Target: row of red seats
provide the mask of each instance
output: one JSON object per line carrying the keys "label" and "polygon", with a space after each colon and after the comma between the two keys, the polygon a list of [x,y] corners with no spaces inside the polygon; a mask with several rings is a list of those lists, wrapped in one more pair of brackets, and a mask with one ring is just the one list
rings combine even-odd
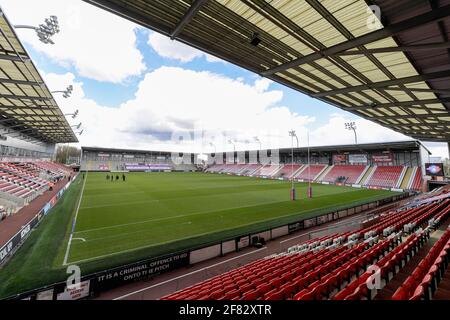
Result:
{"label": "row of red seats", "polygon": [[416,222],[416,225],[425,220],[430,218],[448,204],[449,198],[443,202],[439,203],[433,203],[420,206],[414,208],[396,212],[387,216],[382,218],[379,222],[372,226],[366,228],[359,231],[362,234],[373,230],[377,234],[381,234],[386,228],[390,228],[394,231],[398,231],[402,229],[404,225],[412,222]]}
{"label": "row of red seats", "polygon": [[244,164],[230,164],[232,165],[227,165],[221,172],[225,173],[236,174],[243,170],[248,165]]}
{"label": "row of red seats", "polygon": [[280,283],[279,285],[273,286],[271,290],[262,295],[258,291],[260,290],[254,290],[246,293],[243,297],[243,299],[248,300],[260,299],[267,300],[284,300],[282,299],[290,300],[298,292],[313,283],[319,281],[325,277],[332,270],[333,270],[351,257],[357,256],[367,248],[362,244],[353,248],[341,247],[332,251],[322,260],[320,264],[314,264],[311,268],[306,268],[297,273],[295,277],[284,283]]}
{"label": "row of red seats", "polygon": [[441,212],[436,215],[432,220],[432,223],[431,227],[435,229],[441,225],[448,217],[450,214],[450,206],[449,206]]}
{"label": "row of red seats", "polygon": [[410,188],[413,190],[418,190],[418,191],[422,190],[422,183],[423,181],[422,176],[422,172],[420,167],[417,167],[415,173],[413,180],[413,181]]}
{"label": "row of red seats", "polygon": [[437,206],[431,209],[423,214],[419,216],[417,214],[412,220],[411,218],[409,224],[405,226],[404,225],[405,231],[410,232],[411,227],[413,229],[423,225],[439,214],[441,214],[446,211],[450,203],[450,199],[446,199],[442,201],[437,205]]}
{"label": "row of red seats", "polygon": [[400,244],[387,254],[376,262],[370,270],[368,270],[352,282],[332,298],[335,300],[371,300],[376,293],[376,290],[382,288],[369,288],[369,282],[374,286],[375,277],[378,277],[379,284],[381,285],[382,281],[386,283],[398,272],[426,242],[429,237],[429,231],[422,231],[419,235],[413,234],[408,237],[404,242]]}
{"label": "row of red seats", "polygon": [[225,166],[224,164],[220,165],[214,164],[216,165],[213,165],[209,167],[205,170],[206,172],[217,173],[221,171],[224,167]]}
{"label": "row of red seats", "polygon": [[292,177],[303,165],[296,164],[290,165],[292,164],[285,164],[281,170],[277,172],[277,174],[273,177],[280,177],[284,178],[291,179]]}
{"label": "row of red seats", "polygon": [[250,176],[252,175],[261,168],[262,168],[262,165],[260,164],[247,164],[249,165],[244,165],[245,167],[242,171],[238,172],[243,175]]}
{"label": "row of red seats", "polygon": [[46,170],[44,171],[50,172],[51,175],[55,177],[60,176],[66,176],[70,174],[71,173],[71,169],[61,164],[53,162],[47,161],[36,161],[34,162],[28,163],[40,171]]}
{"label": "row of red seats", "polygon": [[293,246],[288,249],[288,252],[292,252],[299,251],[307,249],[313,249],[322,245],[331,245],[337,242],[340,244],[344,243],[353,232],[345,232],[347,233],[338,234],[334,234],[318,238],[314,238],[301,243],[301,244]]}
{"label": "row of red seats", "polygon": [[0,181],[0,191],[3,192],[7,193],[13,196],[22,198],[26,199],[29,196],[35,192],[33,191],[8,181]]}
{"label": "row of red seats", "polygon": [[350,248],[346,247],[340,247],[345,248],[340,254],[332,257],[321,265],[314,269],[304,274],[299,276],[283,286],[275,290],[270,294],[264,297],[267,300],[296,299],[297,296],[307,288],[314,285],[327,280],[327,278],[333,270],[335,270],[351,259],[358,256],[368,248],[367,244],[362,243]]}
{"label": "row of red seats", "polygon": [[[334,250],[322,250],[316,253],[310,252],[257,260],[257,261],[208,280],[179,292],[163,298],[164,299],[188,300],[201,299],[227,299],[244,298],[245,294],[254,290],[258,296],[263,295],[271,290],[273,286],[278,286],[289,281],[292,277],[296,277],[314,269],[332,256],[344,250],[342,247]],[[271,287],[266,287],[268,283]]]}
{"label": "row of red seats", "polygon": [[16,197],[20,197],[21,198],[26,199],[34,194],[36,192],[46,187],[22,178],[2,172],[0,172],[0,191],[7,193]]}
{"label": "row of red seats", "polygon": [[[346,276],[356,276],[366,267],[383,256],[378,250],[377,244],[370,253],[361,255],[365,250],[371,248],[367,242],[362,243],[356,243],[354,248],[349,248],[345,246],[339,246],[333,249],[329,248],[284,255],[263,259],[226,273],[165,297],[163,299],[191,300],[200,299],[251,299],[281,299],[302,298],[302,295],[309,295],[318,299],[318,291],[323,298],[331,295],[328,289],[333,287],[337,282],[339,286],[334,289],[339,289],[351,280]],[[414,219],[420,221],[438,213],[446,205],[443,200],[440,204],[434,203],[399,212],[389,213],[381,223],[381,230],[386,227],[395,226],[395,229],[402,230],[402,224],[410,223]],[[357,240],[350,236],[353,234],[349,232],[343,235],[332,235],[317,239],[308,240],[309,244],[317,243],[327,245],[333,244],[333,240],[343,236],[347,240]],[[392,265],[391,256],[387,261],[379,260],[386,265],[385,270],[389,270],[388,266]],[[379,249],[386,254],[388,250]],[[381,241],[380,246],[385,242]],[[315,292],[310,292],[312,288]],[[394,249],[391,245],[390,250]]]}
{"label": "row of red seats", "polygon": [[295,176],[296,179],[301,180],[305,180],[309,181],[310,179],[311,181],[328,165],[320,164],[315,164],[317,165],[312,165],[306,166],[306,167],[299,175]]}
{"label": "row of red seats", "polygon": [[427,255],[419,264],[413,272],[396,291],[391,299],[398,300],[418,300],[425,299],[430,300],[436,289],[438,284],[448,265],[450,250],[450,229],[447,229],[443,235],[433,246]]}
{"label": "row of red seats", "polygon": [[[331,297],[335,291],[340,289],[350,282],[353,277],[357,276],[377,259],[393,249],[396,243],[393,238],[387,240],[383,240],[376,244],[368,250],[363,251],[359,254],[347,260],[337,268],[327,274],[319,281],[317,281],[301,291],[293,298],[296,300],[321,300],[325,298],[327,299]],[[366,243],[361,243],[357,246],[366,246]]]}
{"label": "row of red seats", "polygon": [[30,177],[28,178],[33,178],[37,177],[37,176],[36,172],[29,170],[26,169],[19,166],[17,166],[11,163],[0,163],[0,170],[6,171],[7,172],[16,173],[20,175],[21,176]]}
{"label": "row of red seats", "polygon": [[338,177],[345,177],[348,179],[344,182],[348,183],[353,184],[357,182],[357,180],[365,170],[366,166],[360,165],[335,165],[326,175],[322,180],[323,181],[335,183]]}
{"label": "row of red seats", "polygon": [[272,177],[280,168],[280,166],[278,165],[264,165],[264,166],[257,170],[253,175],[253,176],[262,177]]}
{"label": "row of red seats", "polygon": [[4,173],[7,173],[14,176],[18,179],[21,179],[26,182],[38,185],[45,185],[46,181],[45,180],[40,178],[35,172],[21,168],[13,164],[9,163],[0,163],[0,171]]}
{"label": "row of red seats", "polygon": [[[324,164],[311,164],[308,169],[308,165],[294,164],[286,164],[278,171],[276,170],[278,166],[274,165],[270,165],[264,166],[260,164],[224,164],[220,165],[213,165],[206,170],[208,172],[238,174],[256,176],[263,176],[292,178],[293,173],[297,172],[300,168],[305,167],[305,169],[293,177],[299,180],[312,180],[328,165]],[[403,166],[377,166],[369,181],[364,184],[370,186],[392,188],[396,186],[404,168]],[[365,165],[336,165],[330,170],[322,180],[326,182],[335,182],[337,178],[342,176],[347,178],[346,183],[356,183],[358,179],[365,170]],[[422,181],[421,169],[417,169],[415,174],[411,188],[415,190],[420,190]]]}
{"label": "row of red seats", "polygon": [[370,186],[389,187],[395,187],[399,179],[404,167],[402,166],[377,166],[374,173],[366,184]]}
{"label": "row of red seats", "polygon": [[[367,243],[361,243],[352,248],[342,247],[332,250],[322,250],[317,253],[308,252],[302,255],[300,260],[298,255],[294,255],[289,258],[296,264],[289,263],[285,257],[280,259],[282,269],[278,266],[273,266],[280,271],[278,276],[260,270],[261,265],[258,265],[255,270],[259,270],[258,273],[252,269],[253,265],[250,265],[245,268],[249,274],[239,274],[239,277],[243,276],[247,277],[247,282],[240,278],[228,278],[234,272],[231,272],[227,278],[227,274],[209,280],[201,284],[163,298],[164,299],[266,299],[274,300],[279,299],[289,299],[299,291],[313,283],[325,278],[333,270],[343,265],[343,272],[339,275],[343,277],[344,272],[350,273],[359,264],[353,265],[347,265],[346,262],[352,259],[357,259],[359,255],[369,247]],[[360,263],[361,259],[356,261]]]}

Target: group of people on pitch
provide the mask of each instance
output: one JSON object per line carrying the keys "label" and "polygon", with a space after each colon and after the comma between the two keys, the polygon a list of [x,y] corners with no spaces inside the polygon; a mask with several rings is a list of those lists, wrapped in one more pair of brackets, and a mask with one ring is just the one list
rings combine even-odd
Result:
{"label": "group of people on pitch", "polygon": [[[106,180],[111,180],[112,183],[114,180],[118,180],[120,179],[119,175],[116,175],[114,178],[114,175],[111,175],[111,176],[108,174],[107,173]],[[126,181],[126,177],[125,174],[122,174],[122,180],[125,181]]]}

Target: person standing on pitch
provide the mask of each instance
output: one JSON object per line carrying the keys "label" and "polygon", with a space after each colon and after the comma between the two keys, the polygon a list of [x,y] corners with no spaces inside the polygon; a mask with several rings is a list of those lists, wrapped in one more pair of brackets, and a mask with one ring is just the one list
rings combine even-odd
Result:
{"label": "person standing on pitch", "polygon": [[126,177],[123,173],[122,178],[124,182],[126,181]]}

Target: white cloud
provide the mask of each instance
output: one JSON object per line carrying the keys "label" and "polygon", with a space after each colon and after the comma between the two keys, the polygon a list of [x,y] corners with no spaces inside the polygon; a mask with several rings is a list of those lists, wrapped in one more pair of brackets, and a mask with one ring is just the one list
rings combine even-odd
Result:
{"label": "white cloud", "polygon": [[358,143],[386,142],[393,141],[399,141],[410,140],[412,139],[400,133],[395,132],[382,126],[367,120],[359,118],[359,119],[355,121],[355,117],[349,117],[339,113],[335,113],[330,115],[328,123],[312,131],[310,135],[311,144],[318,145],[351,144],[355,143],[353,131],[350,131],[345,128],[345,123],[353,121],[356,122]]}
{"label": "white cloud", "polygon": [[305,116],[292,114],[287,107],[279,106],[282,96],[282,91],[269,90],[269,82],[258,80],[252,85],[209,72],[200,72],[170,67],[162,67],[144,76],[144,80],[140,83],[134,99],[114,108],[99,105],[84,95],[83,84],[77,81],[74,75],[69,73],[63,75],[42,74],[51,89],[56,89],[73,82],[74,92],[72,98],[64,99],[58,95],[56,98],[64,113],[72,113],[75,105],[80,111],[80,116],[74,123],[82,122],[86,132],[80,137],[81,145],[152,149],[156,148],[172,150],[179,148],[170,138],[174,131],[191,131],[200,126],[210,134],[214,133],[218,149],[231,148],[225,141],[217,141],[224,131],[232,138],[238,140],[237,144],[243,146],[245,140],[253,141],[253,136],[258,135],[266,144],[271,139],[282,139],[289,141],[285,136],[286,127],[302,127],[315,120]]}
{"label": "white cloud", "polygon": [[424,144],[427,149],[429,149],[432,154],[431,157],[439,157],[442,159],[450,159],[448,146],[446,143],[430,142],[425,142]]}
{"label": "white cloud", "polygon": [[205,57],[208,62],[222,62],[224,61],[213,56],[196,49],[176,40],[172,40],[168,37],[158,33],[152,32],[149,36],[148,40],[148,44],[162,57],[175,60],[178,60],[184,63],[189,62],[197,58]]}
{"label": "white cloud", "polygon": [[[403,141],[412,140],[412,138],[384,127],[373,122],[360,118],[359,117],[356,121],[354,116],[349,117],[339,113],[335,113],[330,116],[328,123],[311,131],[310,136],[311,145],[323,146],[324,145],[331,145],[350,144],[354,143],[354,132],[346,129],[344,124],[347,122],[355,121],[357,128],[357,133],[358,143],[371,143],[382,142]],[[449,158],[448,148],[445,143],[441,143],[425,142],[424,144],[433,154],[432,156],[444,158]]]}
{"label": "white cloud", "polygon": [[[200,72],[172,67],[162,67],[147,74],[140,84],[134,98],[121,105],[114,108],[102,106],[84,96],[83,83],[77,82],[73,74],[56,75],[52,74],[43,75],[50,88],[57,89],[70,83],[74,83],[74,93],[70,99],[64,99],[58,95],[57,99],[64,113],[72,113],[75,105],[80,111],[79,119],[69,120],[75,124],[81,121],[86,132],[80,138],[81,144],[87,146],[130,148],[153,150],[212,152],[213,148],[207,144],[213,140],[218,151],[234,149],[227,141],[228,138],[236,139],[236,150],[253,149],[259,146],[252,138],[257,135],[265,148],[288,147],[292,144],[287,132],[293,127],[296,131],[302,147],[307,145],[307,128],[311,126],[310,137],[310,145],[334,145],[354,143],[353,132],[346,130],[343,123],[356,120],[341,113],[332,114],[326,124],[314,128],[315,118],[299,115],[280,105],[283,95],[281,91],[270,90],[270,81],[258,79],[251,85],[210,72]],[[358,142],[362,143],[410,140],[410,138],[363,119],[357,119],[358,133]],[[200,128],[206,131],[203,149],[194,149],[189,145],[180,145],[170,139],[174,131],[190,132]],[[445,144],[433,144],[429,146],[433,152],[437,150],[445,156]],[[223,131],[227,134],[227,139],[222,138]]]}
{"label": "white cloud", "polygon": [[60,25],[61,32],[53,37],[55,45],[46,45],[40,42],[32,30],[17,29],[20,39],[32,46],[36,50],[45,54],[53,61],[64,67],[74,66],[78,73],[82,76],[100,81],[119,83],[125,81],[128,77],[140,75],[145,69],[142,55],[136,46],[135,24],[79,0],[42,0],[38,1],[22,0],[2,0],[1,6],[13,24],[40,25],[49,15],[57,15]]}

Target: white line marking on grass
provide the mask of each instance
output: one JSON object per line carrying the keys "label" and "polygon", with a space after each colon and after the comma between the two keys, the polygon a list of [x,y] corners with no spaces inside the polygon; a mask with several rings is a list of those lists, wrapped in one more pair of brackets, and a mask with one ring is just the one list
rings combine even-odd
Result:
{"label": "white line marking on grass", "polygon": [[[106,194],[102,194],[88,195],[84,197],[93,197],[98,198],[96,197],[101,197],[106,196],[104,197],[109,197],[112,195],[122,195],[139,194],[143,194],[146,192],[142,191],[137,191],[133,192],[109,192]],[[88,207],[82,207],[82,209],[85,208],[90,208]],[[104,191],[104,189],[100,189],[103,191]]]}
{"label": "white line marking on grass", "polygon": [[[158,199],[144,200],[124,202],[122,201],[119,203],[113,203],[98,205],[84,206],[79,209],[88,209],[101,208],[110,207],[127,206],[139,204],[148,204],[157,202],[172,201],[178,201],[181,199],[186,198],[184,197],[177,197],[173,198],[168,198]],[[361,191],[361,189],[349,188],[349,190],[340,192],[332,192],[324,194],[320,196],[316,196],[313,198],[317,198],[325,196],[329,196],[348,193]],[[187,198],[202,198],[211,197],[211,195],[199,195],[201,196],[186,197]],[[262,202],[260,203],[265,204],[270,204],[278,202],[285,202],[285,200],[281,201],[276,200],[278,201]],[[250,193],[261,192],[258,190],[254,190],[252,191],[247,191],[243,193]],[[233,193],[225,193],[228,195],[232,195],[239,192],[235,192]],[[212,195],[221,197],[226,194],[218,194],[220,195]],[[120,194],[119,192],[115,194]],[[97,197],[97,195],[94,196]]]}
{"label": "white line marking on grass", "polygon": [[[80,208],[82,209],[89,209],[100,208],[111,207],[126,206],[130,205],[141,204],[152,203],[161,201],[162,200],[154,199],[152,200],[143,200],[137,201],[123,202],[112,204],[97,205],[91,206],[84,206]],[[179,199],[177,198],[172,198],[168,200],[175,199]]]}
{"label": "white line marking on grass", "polygon": [[[119,228],[121,227],[140,224],[144,224],[150,222],[162,221],[167,220],[175,219],[185,217],[195,216],[196,215],[211,214],[222,211],[239,209],[248,207],[248,208],[260,205],[262,204],[257,204],[255,205],[247,205],[241,206],[229,207],[225,209],[216,210],[212,210],[198,211],[194,213],[188,214],[177,215],[169,217],[150,219],[134,222],[128,223],[109,226],[96,228],[74,232],[74,234],[78,234],[107,229]],[[266,205],[277,203],[281,203],[286,201],[273,201],[269,202],[262,202],[263,205],[268,204]],[[223,214],[219,216],[223,219]]]}
{"label": "white line marking on grass", "polygon": [[257,250],[240,255],[217,263],[186,274],[177,277],[158,283],[151,286],[140,289],[135,291],[116,298],[112,300],[120,300],[141,292],[157,287],[176,280],[198,273],[203,271],[220,265],[231,261],[237,259],[241,258],[248,255],[254,254],[263,250],[267,250],[267,247],[264,247]]}
{"label": "white line marking on grass", "polygon": [[[89,258],[78,260],[70,263],[75,264],[83,262],[91,261],[124,253],[135,251],[137,250],[165,244],[170,243],[174,241],[179,241],[191,238],[193,236],[189,236],[184,238],[173,239],[168,241],[137,247],[132,248],[107,254],[96,256]],[[256,220],[250,223],[245,224],[234,227],[223,229],[219,231],[231,230],[236,228],[249,226],[258,223],[269,221],[286,217],[298,214],[305,214],[317,210],[316,208],[301,212],[294,212],[274,218],[270,218],[261,220]],[[91,240],[88,239],[86,242],[102,240],[107,238],[118,237],[125,235],[129,235],[138,233],[147,232],[146,230],[142,230],[134,232],[105,237],[96,238]],[[186,217],[194,215],[203,214],[213,212],[222,211],[221,209],[216,211],[211,211],[191,214],[189,215],[177,216],[166,218],[157,219],[158,220],[166,220],[181,217]],[[76,234],[90,232],[98,229],[89,229],[91,230],[78,231]],[[121,227],[122,225],[117,225],[115,226],[105,227],[99,229],[108,229],[112,228]],[[335,207],[335,204],[321,208],[319,208],[323,210],[331,207]],[[212,233],[210,232],[203,233],[197,234],[194,236],[200,236]],[[328,193],[324,195],[314,197],[317,198],[329,196]],[[149,221],[147,221],[141,222],[129,223],[132,224],[138,224],[147,222]],[[364,200],[368,200],[380,196],[376,196],[370,197]],[[150,221],[154,221],[154,219]],[[123,224],[128,225],[130,224]]]}
{"label": "white line marking on grass", "polygon": [[[148,244],[143,246],[131,248],[124,250],[97,256],[92,257],[75,261],[70,263],[76,264],[84,262],[91,261],[120,254],[134,251],[138,250],[162,245],[176,241],[180,241],[192,238],[194,236],[201,236],[211,234],[211,231],[206,232],[187,237],[169,240],[170,241],[161,242],[149,245]],[[301,212],[292,213],[274,218],[265,219],[261,220],[256,220],[246,224],[241,225],[220,230],[221,231],[225,231],[232,230],[237,228],[249,226],[254,224],[278,219],[293,215],[302,213],[302,214],[311,212],[317,209],[312,209],[307,211]],[[92,241],[102,240],[104,238],[111,238],[111,236],[107,236],[109,237],[98,238],[90,240],[87,240],[87,242]],[[125,235],[128,235],[142,232],[146,232],[146,230],[143,230],[130,233],[126,233]],[[125,234],[119,234],[112,237],[119,237]],[[335,207],[332,205],[322,208],[322,209],[330,207]],[[82,231],[87,232],[88,231]]]}
{"label": "white line marking on grass", "polygon": [[82,238],[72,238],[72,240],[79,240],[83,242],[86,242],[86,239]]}
{"label": "white line marking on grass", "polygon": [[[157,202],[172,201],[181,199],[186,198],[202,198],[214,196],[232,195],[236,193],[241,193],[243,192],[236,191],[236,192],[212,195],[208,194],[196,196],[188,197],[177,197],[157,199],[145,200],[132,201],[126,202],[121,201],[120,203],[111,203],[99,205],[85,206],[81,207],[81,209],[89,209],[109,207],[126,206],[138,204],[144,204]],[[247,191],[242,193],[250,193],[260,192],[260,190],[251,190],[253,191]],[[93,195],[91,197],[103,196],[107,196],[106,195]],[[123,194],[121,193],[113,193],[116,194]],[[205,189],[204,187],[200,189]],[[108,196],[111,194],[107,194]],[[146,192],[141,192],[144,193]],[[275,201],[278,202],[280,201]],[[273,202],[268,202],[271,203]]]}
{"label": "white line marking on grass", "polygon": [[[207,235],[211,234],[211,231],[206,232],[184,237],[156,243],[152,244],[148,244],[143,246],[135,247],[127,249],[93,257],[79,260],[70,262],[73,264],[77,264],[81,263],[100,259],[121,254],[136,251],[142,249],[147,249],[151,247],[160,246],[171,243],[175,241],[181,241],[190,239],[195,236],[196,237]],[[111,237],[105,237],[103,238],[98,238],[91,240],[87,240],[87,242],[92,241],[100,240]],[[223,229],[219,231],[227,231],[235,229],[235,226],[230,228]],[[145,232],[147,230],[142,230],[144,231],[140,231],[132,233],[127,233],[124,235],[128,235],[141,232]],[[242,226],[243,227],[254,224],[250,223]],[[117,236],[123,235],[122,233]],[[113,249],[116,247],[112,247]]]}
{"label": "white line marking on grass", "polygon": [[[109,226],[78,231],[73,233],[78,235],[88,233],[94,231],[119,228],[134,225],[144,224],[154,222],[169,220],[200,215],[208,214],[212,214],[223,211],[254,207],[253,205],[248,206],[241,206],[231,207],[226,209],[214,210],[201,211],[190,214],[177,215],[169,217],[151,219],[140,221],[128,223]],[[325,207],[315,208],[305,211],[292,212],[285,215],[279,216],[275,218],[282,218],[293,215],[301,214],[305,214],[317,210],[323,210],[335,206],[335,204]],[[269,202],[263,202],[264,205],[286,202],[284,201],[273,201]],[[257,220],[254,222],[262,222],[274,219],[274,218],[268,218],[270,219]],[[329,196],[327,193],[326,195],[318,196],[314,197],[317,198]],[[126,234],[131,234],[135,233],[142,232],[142,230],[136,232],[128,233]],[[222,214],[219,218],[224,218]],[[103,239],[101,238],[96,238],[95,240]]]}
{"label": "white line marking on grass", "polygon": [[82,188],[80,197],[78,203],[75,216],[73,220],[72,225],[71,231],[67,247],[66,252],[64,257],[63,266],[66,266],[69,254],[71,244],[73,237],[75,227],[78,214],[85,187],[88,175],[87,171],[85,176]]}

